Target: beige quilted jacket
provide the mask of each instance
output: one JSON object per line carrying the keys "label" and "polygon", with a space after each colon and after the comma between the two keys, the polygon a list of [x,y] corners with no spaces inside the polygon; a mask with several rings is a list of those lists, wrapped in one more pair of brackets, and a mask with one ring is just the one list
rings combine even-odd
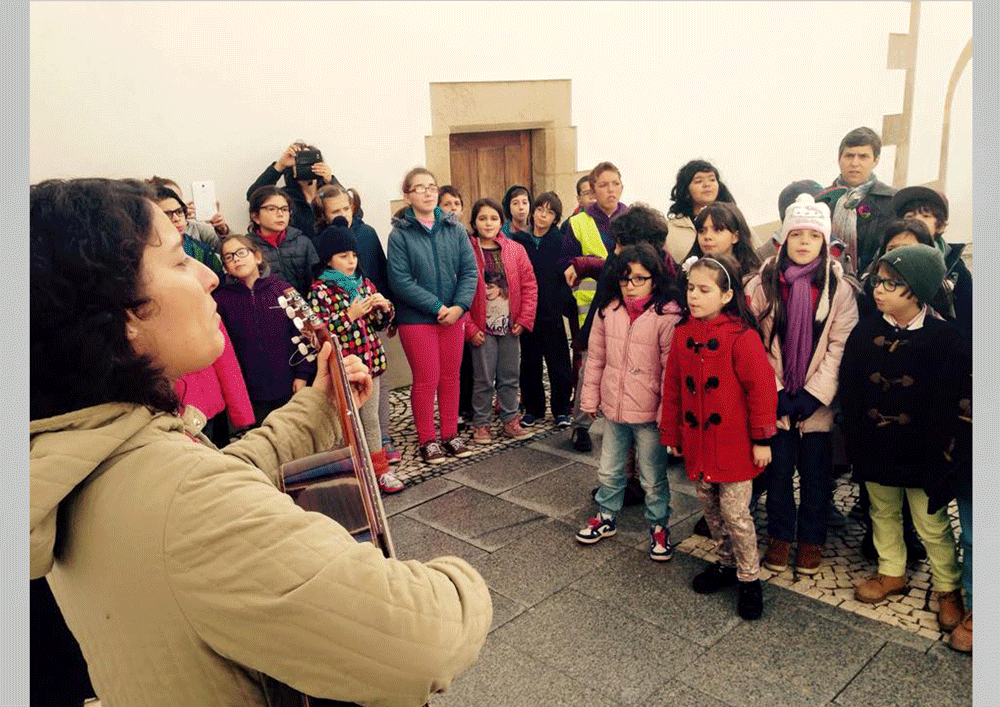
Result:
{"label": "beige quilted jacket", "polygon": [[181,705],[192,707],[265,705],[258,677],[263,672],[310,695],[374,705],[419,706],[476,661],[492,619],[491,601],[484,580],[463,560],[447,557],[427,562],[385,560],[373,545],[357,543],[336,523],[322,515],[302,511],[274,485],[280,463],[332,446],[340,434],[324,394],[307,387],[254,431],[220,452],[196,434],[181,418],[132,405],[106,404],[31,423],[31,577],[47,576],[68,625],[80,642],[96,690],[105,707]]}

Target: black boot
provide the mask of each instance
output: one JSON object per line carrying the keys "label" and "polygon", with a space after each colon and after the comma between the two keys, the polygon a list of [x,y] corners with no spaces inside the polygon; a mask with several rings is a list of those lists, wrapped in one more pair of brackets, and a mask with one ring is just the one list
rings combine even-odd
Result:
{"label": "black boot", "polygon": [[762,614],[762,589],[760,579],[749,582],[739,582],[739,588],[737,608],[739,615],[745,620],[755,620],[760,618]]}
{"label": "black boot", "polygon": [[711,565],[693,578],[692,587],[698,594],[711,594],[738,583],[735,567],[726,567],[717,562]]}
{"label": "black boot", "polygon": [[571,435],[571,440],[575,450],[581,452],[592,452],[592,442],[588,430],[581,427],[577,427],[572,430]]}

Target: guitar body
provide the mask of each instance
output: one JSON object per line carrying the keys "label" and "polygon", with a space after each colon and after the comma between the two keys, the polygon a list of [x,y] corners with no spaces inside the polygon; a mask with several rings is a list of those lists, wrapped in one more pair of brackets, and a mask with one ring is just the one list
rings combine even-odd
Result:
{"label": "guitar body", "polygon": [[[330,342],[338,364],[337,371],[332,371],[331,392],[337,405],[342,431],[347,447],[316,454],[282,465],[280,477],[283,491],[289,494],[299,507],[327,515],[342,525],[359,541],[373,543],[388,558],[395,555],[373,465],[338,343],[294,288],[288,288],[279,302],[302,334],[297,344],[302,355],[315,358],[324,343]],[[271,707],[349,707],[352,703],[308,696],[263,674],[263,685],[267,704]]]}

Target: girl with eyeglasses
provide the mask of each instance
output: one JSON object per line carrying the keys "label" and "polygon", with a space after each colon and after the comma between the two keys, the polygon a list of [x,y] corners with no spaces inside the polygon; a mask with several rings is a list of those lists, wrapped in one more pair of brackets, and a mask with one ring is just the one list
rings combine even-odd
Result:
{"label": "girl with eyeglasses", "polygon": [[646,517],[650,525],[649,557],[656,562],[672,559],[673,549],[669,539],[670,489],[666,473],[667,451],[660,443],[657,423],[661,400],[661,384],[675,328],[680,320],[677,288],[664,269],[663,254],[647,243],[624,247],[606,274],[602,296],[594,301],[596,312],[588,342],[588,356],[581,393],[580,409],[594,419],[599,409],[605,416],[605,428],[598,478],[600,485],[595,497],[600,510],[575,537],[582,544],[592,544],[616,533],[616,516],[623,507],[626,485],[625,464],[634,443],[641,484],[645,492]]}
{"label": "girl with eyeglasses", "polygon": [[220,315],[229,332],[245,381],[256,421],[258,425],[272,412],[288,402],[293,394],[305,386],[315,373],[315,364],[309,362],[298,352],[291,339],[299,333],[278,303],[278,299],[290,284],[272,274],[259,248],[248,235],[234,235],[224,239],[221,246],[223,263],[226,273],[225,281],[212,293]]}
{"label": "girl with eyeglasses", "polygon": [[303,296],[308,293],[312,282],[312,270],[319,260],[314,244],[303,232],[290,224],[293,208],[289,194],[274,186],[263,186],[254,191],[250,197],[249,206],[250,223],[248,227],[248,235],[261,252],[271,271],[295,287]]}
{"label": "girl with eyeglasses", "polygon": [[[446,456],[467,457],[473,452],[458,435],[459,376],[464,328],[463,318],[471,305],[480,277],[472,247],[462,225],[438,206],[438,188],[434,174],[419,166],[404,176],[402,191],[407,205],[392,221],[393,229],[388,238],[389,285],[394,295],[400,340],[412,371],[411,402],[422,460],[430,464],[444,464]],[[437,397],[440,423],[440,442],[434,424],[435,393]]]}

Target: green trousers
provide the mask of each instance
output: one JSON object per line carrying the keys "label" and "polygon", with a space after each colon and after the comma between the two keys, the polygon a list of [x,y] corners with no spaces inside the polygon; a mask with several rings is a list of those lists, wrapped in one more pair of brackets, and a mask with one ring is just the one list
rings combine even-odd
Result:
{"label": "green trousers", "polygon": [[885,486],[872,482],[866,482],[871,501],[870,514],[872,522],[874,544],[879,554],[879,574],[897,577],[905,575],[907,555],[906,547],[903,537],[902,511],[904,499],[909,503],[915,529],[925,546],[932,574],[934,591],[948,592],[959,588],[961,575],[957,559],[956,541],[944,508],[933,514],[927,514],[928,496],[922,489]]}

